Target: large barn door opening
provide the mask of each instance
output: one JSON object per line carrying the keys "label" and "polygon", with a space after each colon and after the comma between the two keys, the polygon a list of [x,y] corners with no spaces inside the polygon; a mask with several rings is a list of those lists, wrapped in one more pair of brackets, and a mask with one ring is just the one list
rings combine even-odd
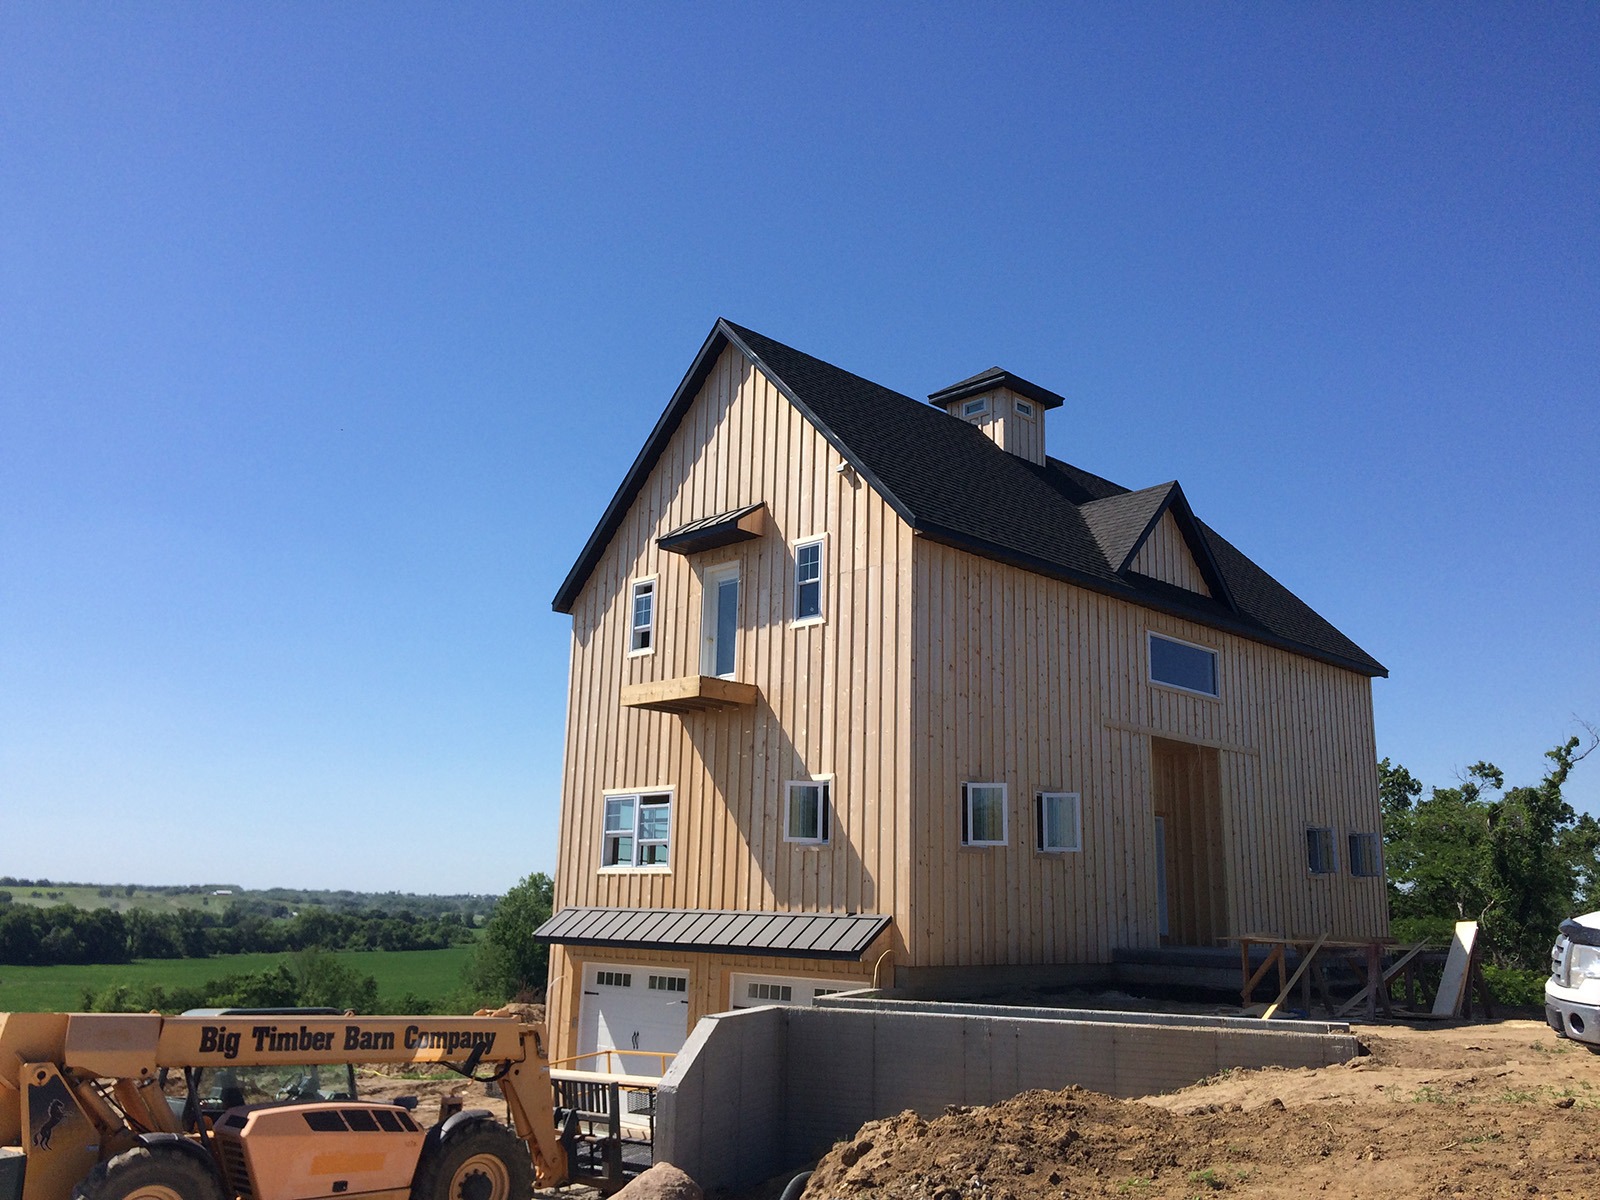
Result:
{"label": "large barn door opening", "polygon": [[1151,741],[1152,803],[1160,831],[1157,841],[1160,917],[1162,944],[1210,946],[1229,934],[1226,909],[1225,854],[1222,836],[1219,754],[1217,750],[1153,737]]}

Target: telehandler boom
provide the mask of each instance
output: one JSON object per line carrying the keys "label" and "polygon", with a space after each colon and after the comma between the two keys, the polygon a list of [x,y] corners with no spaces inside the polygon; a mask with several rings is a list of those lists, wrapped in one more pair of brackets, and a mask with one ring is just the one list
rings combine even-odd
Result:
{"label": "telehandler boom", "polygon": [[[548,1188],[580,1178],[611,1191],[621,1180],[583,1178],[573,1165],[571,1132],[558,1134],[543,1027],[511,1016],[371,1017],[239,1011],[210,1015],[0,1013],[0,1200],[526,1200],[532,1183]],[[510,1129],[485,1110],[465,1109],[423,1129],[407,1105],[359,1102],[348,1084],[328,1086],[319,1077],[353,1079],[352,1064],[443,1064],[469,1077],[497,1082],[508,1108]],[[306,1072],[280,1091],[252,1104],[237,1083],[252,1068],[291,1067]],[[168,1095],[167,1081],[182,1077],[183,1095]]]}

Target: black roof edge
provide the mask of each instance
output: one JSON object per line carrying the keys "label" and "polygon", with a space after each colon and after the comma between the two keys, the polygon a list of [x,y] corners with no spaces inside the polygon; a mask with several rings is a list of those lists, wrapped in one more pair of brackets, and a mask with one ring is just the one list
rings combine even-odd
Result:
{"label": "black roof edge", "polygon": [[1058,408],[1066,402],[1061,395],[1001,368],[975,376],[929,394],[928,402],[935,405],[943,406],[965,397],[1005,387],[1047,409]]}
{"label": "black roof edge", "polygon": [[640,451],[552,601],[553,611],[570,615],[578,595],[679,423],[710,372],[724,345],[732,344],[746,356],[815,427],[859,476],[872,487],[902,518],[910,522],[909,509],[794,392],[784,380],[747,344],[730,322],[720,316]]}
{"label": "black roof edge", "polygon": [[1236,612],[1237,604],[1203,534],[1179,482],[1174,480],[1167,483],[1168,493],[1130,549],[1123,562],[1115,567],[1119,575],[1127,572],[1148,538],[1167,512],[1172,511],[1186,544],[1214,598]]}
{"label": "black roof edge", "polygon": [[683,413],[711,371],[726,339],[725,322],[719,317],[666,408],[656,423],[552,601],[553,611],[570,614],[580,591],[639,491],[645,478],[665,448],[665,444],[680,423]]}
{"label": "black roof edge", "polygon": [[912,516],[909,509],[857,456],[760,356],[754,352],[725,320],[719,319],[718,323],[732,343],[754,363],[773,383],[778,389],[822,434],[829,443],[864,481],[868,483],[901,518],[912,524]]}
{"label": "black roof edge", "polygon": [[926,521],[910,522],[915,533],[946,545],[1056,579],[1200,624],[1230,632],[1254,641],[1298,654],[1369,677],[1388,677],[1388,670],[1374,659],[1362,662],[1276,635],[1249,622],[1181,603],[1127,586],[1118,587],[1091,575],[1075,572],[1043,559],[975,538]]}

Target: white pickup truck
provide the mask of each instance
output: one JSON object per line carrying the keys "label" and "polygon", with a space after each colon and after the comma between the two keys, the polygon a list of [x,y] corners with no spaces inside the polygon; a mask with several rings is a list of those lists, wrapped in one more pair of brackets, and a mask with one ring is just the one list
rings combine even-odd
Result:
{"label": "white pickup truck", "polygon": [[1600,1054],[1600,911],[1563,921],[1552,952],[1552,972],[1545,986],[1545,1005],[1547,1021],[1560,1037],[1571,1039]]}

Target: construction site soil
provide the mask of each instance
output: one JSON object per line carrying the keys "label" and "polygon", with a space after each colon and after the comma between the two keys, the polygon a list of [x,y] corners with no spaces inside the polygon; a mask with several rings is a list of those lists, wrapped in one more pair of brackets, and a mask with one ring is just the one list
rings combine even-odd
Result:
{"label": "construction site soil", "polygon": [[[1196,1196],[1281,1197],[1303,1192],[1334,1200],[1388,1197],[1600,1197],[1600,1057],[1556,1037],[1541,1021],[1505,1020],[1441,1026],[1363,1025],[1356,1030],[1367,1053],[1344,1065],[1319,1069],[1230,1071],[1175,1093],[1125,1101],[1076,1088],[1029,1092],[990,1108],[952,1109],[928,1121],[910,1112],[868,1124],[822,1159],[804,1193],[807,1200],[916,1197],[922,1200],[1021,1200],[1032,1197],[1116,1197],[1120,1200],[1189,1200]],[[771,1184],[745,1199],[774,1194]]]}
{"label": "construction site soil", "polygon": [[[1231,1070],[1175,1093],[1123,1100],[1076,1088],[1030,1092],[988,1108],[954,1109],[927,1121],[910,1112],[868,1124],[817,1163],[805,1200],[1027,1200],[1034,1197],[1114,1197],[1118,1200],[1192,1200],[1196,1197],[1276,1198],[1306,1193],[1324,1200],[1376,1200],[1436,1196],[1600,1198],[1600,1057],[1556,1036],[1539,1020],[1515,1019],[1439,1025],[1366,1024],[1354,1028],[1366,1053],[1346,1064],[1318,1069]],[[362,1085],[366,1095],[420,1094],[424,1120],[445,1094],[462,1094],[467,1106],[498,1107],[498,1099],[480,1085],[444,1075],[426,1079],[370,1076]],[[788,1173],[748,1192],[721,1200],[778,1200]]]}

